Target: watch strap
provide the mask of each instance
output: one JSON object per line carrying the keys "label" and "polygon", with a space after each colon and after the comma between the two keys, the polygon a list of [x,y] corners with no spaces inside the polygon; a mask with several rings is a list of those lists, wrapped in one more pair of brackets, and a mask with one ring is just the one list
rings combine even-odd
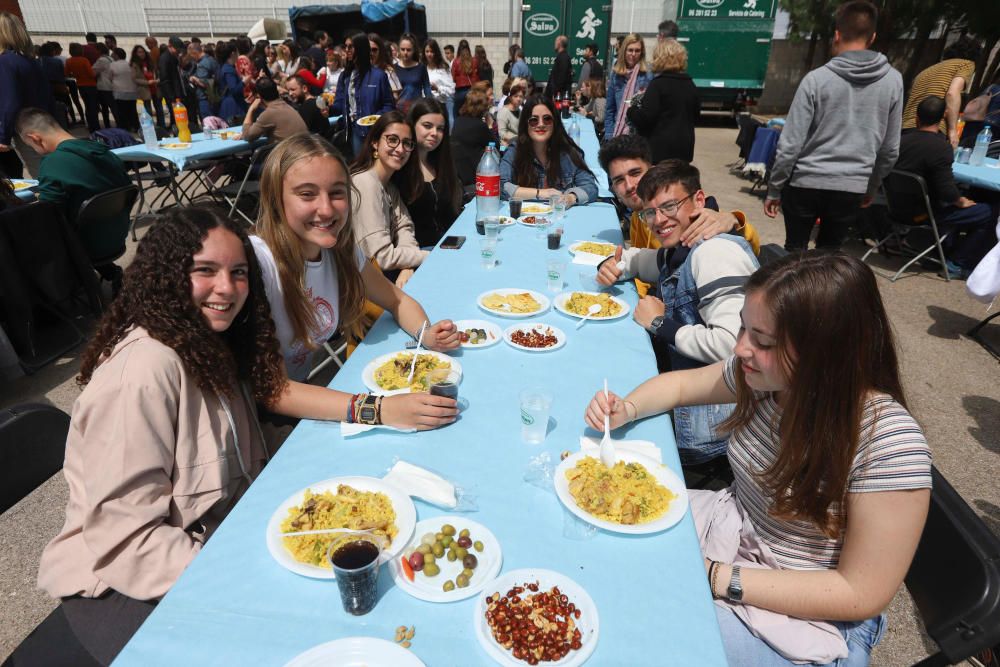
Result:
{"label": "watch strap", "polygon": [[741,579],[741,567],[733,564],[731,577],[727,593],[727,597],[730,601],[739,603],[742,602],[743,596],[743,591]]}

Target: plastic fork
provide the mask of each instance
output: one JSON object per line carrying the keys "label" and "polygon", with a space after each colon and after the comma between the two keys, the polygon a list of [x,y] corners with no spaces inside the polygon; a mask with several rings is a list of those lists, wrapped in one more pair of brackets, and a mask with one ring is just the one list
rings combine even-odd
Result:
{"label": "plastic fork", "polygon": [[[604,419],[604,434],[600,446],[600,457],[602,462],[606,467],[610,468],[614,466],[616,458],[615,448],[610,436],[609,421],[609,417],[606,412]],[[605,377],[604,384],[604,395],[607,402],[609,396],[607,386],[607,381]]]}

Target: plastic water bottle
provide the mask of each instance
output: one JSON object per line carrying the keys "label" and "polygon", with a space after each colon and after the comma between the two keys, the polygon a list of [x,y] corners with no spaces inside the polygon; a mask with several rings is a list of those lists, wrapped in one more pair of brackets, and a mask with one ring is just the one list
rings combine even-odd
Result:
{"label": "plastic water bottle", "polygon": [[492,141],[485,150],[476,170],[476,221],[499,216],[500,202],[500,179],[499,158],[495,145]]}
{"label": "plastic water bottle", "polygon": [[571,139],[579,146],[581,139],[581,132],[576,115],[573,115],[568,130],[568,134]]}
{"label": "plastic water bottle", "polygon": [[186,143],[191,141],[191,133],[189,127],[187,109],[178,97],[173,104],[174,118],[177,129],[177,135],[180,142]]}
{"label": "plastic water bottle", "polygon": [[970,166],[979,166],[983,165],[988,149],[992,140],[992,132],[989,125],[985,125],[983,129],[978,134],[976,140],[969,162]]}
{"label": "plastic water bottle", "polygon": [[158,148],[158,140],[153,120],[147,111],[143,103],[140,100],[137,104],[137,108],[141,130],[145,146],[149,151]]}

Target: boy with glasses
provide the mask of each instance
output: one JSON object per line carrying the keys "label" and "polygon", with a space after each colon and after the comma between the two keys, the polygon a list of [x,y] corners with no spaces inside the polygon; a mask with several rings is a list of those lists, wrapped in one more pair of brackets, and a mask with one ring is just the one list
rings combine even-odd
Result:
{"label": "boy with glasses", "polygon": [[[649,332],[659,359],[670,362],[668,370],[679,370],[707,365],[732,356],[741,323],[745,281],[759,266],[752,248],[745,238],[724,232],[707,240],[698,237],[689,248],[682,244],[686,232],[705,209],[706,199],[697,168],[680,160],[666,160],[649,169],[638,183],[637,194],[643,203],[639,215],[659,241],[660,249],[618,248],[614,257],[599,265],[597,280],[601,285],[611,285],[620,280],[636,277],[654,284],[657,296],[645,295],[633,311],[634,320]],[[675,436],[683,464],[693,464],[705,462],[725,453],[726,438],[716,433],[716,427],[732,412],[732,405],[680,407],[674,411]]]}

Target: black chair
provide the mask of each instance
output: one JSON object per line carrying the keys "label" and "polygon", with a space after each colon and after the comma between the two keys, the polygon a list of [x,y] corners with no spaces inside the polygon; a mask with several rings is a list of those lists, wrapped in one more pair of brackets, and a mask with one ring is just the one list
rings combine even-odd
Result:
{"label": "black chair", "polygon": [[1000,316],[1000,310],[986,317],[969,330],[966,335],[979,344],[996,358],[1000,361],[1000,350],[996,349],[989,341],[982,337],[981,333],[982,329],[994,319]]}
{"label": "black chair", "polygon": [[[891,282],[895,282],[904,271],[936,249],[938,257],[928,257],[939,262],[943,268],[947,265],[942,242],[948,237],[948,233],[941,235],[933,210],[926,181],[923,177],[915,173],[893,169],[884,180],[882,185],[890,217],[891,232],[863,255],[862,261],[866,261],[869,255],[888,242],[894,240],[903,248],[903,240],[916,239],[922,235],[934,241],[907,262],[890,278]],[[945,278],[950,281],[950,276],[945,269]],[[925,236],[929,231],[930,237]]]}
{"label": "black chair", "polygon": [[245,167],[246,171],[239,182],[233,181],[222,187],[217,189],[217,193],[231,206],[228,215],[232,220],[234,214],[239,214],[251,227],[256,223],[238,208],[240,201],[245,197],[250,197],[256,201],[259,199],[260,186],[259,177],[259,170],[266,158],[276,146],[277,142],[271,142],[254,150],[248,163],[239,163],[239,167]]}
{"label": "black chair", "polygon": [[96,195],[84,201],[77,214],[76,223],[78,233],[92,265],[100,272],[102,268],[112,264],[125,253],[127,236],[132,224],[132,210],[139,195],[139,190],[135,184],[129,184]]}
{"label": "black chair", "polygon": [[937,469],[932,468],[933,487],[928,518],[912,564],[905,578],[905,583],[920,613],[926,630],[940,650],[919,663],[919,667],[933,667],[956,664],[988,648],[1000,645],[1000,541],[960,496]]}
{"label": "black chair", "polygon": [[29,403],[14,406],[0,411],[0,513],[5,512],[62,468],[70,419],[68,414],[50,405]]}

